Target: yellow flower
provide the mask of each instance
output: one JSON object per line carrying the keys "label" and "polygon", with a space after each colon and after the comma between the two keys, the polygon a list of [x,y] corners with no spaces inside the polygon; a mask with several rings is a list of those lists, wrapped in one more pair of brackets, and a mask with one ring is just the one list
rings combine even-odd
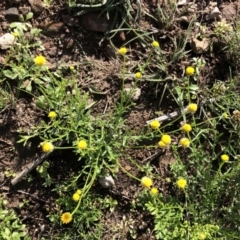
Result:
{"label": "yellow flower", "polygon": [[50,142],[44,142],[40,144],[42,148],[42,151],[47,153],[48,152],[52,152],[54,149],[54,147],[52,143]]}
{"label": "yellow flower", "polygon": [[44,58],[42,55],[38,55],[40,56],[35,57],[34,61],[36,65],[41,66],[45,64],[46,62],[45,56]]}
{"label": "yellow flower", "polygon": [[189,124],[184,124],[181,128],[183,131],[187,133],[191,131],[192,129],[191,125]]}
{"label": "yellow flower", "polygon": [[157,120],[153,120],[152,122],[151,120],[150,127],[155,130],[159,128],[160,126],[160,122]]}
{"label": "yellow flower", "polygon": [[80,198],[80,195],[78,193],[74,193],[72,197],[73,201],[78,202]]}
{"label": "yellow flower", "polygon": [[74,66],[69,66],[69,68],[72,72],[74,70]]}
{"label": "yellow flower", "polygon": [[15,30],[16,31],[12,32],[12,34],[15,38],[19,36],[19,33]]}
{"label": "yellow flower", "polygon": [[150,191],[152,195],[157,195],[159,191],[158,190],[157,188],[153,187],[153,189],[152,187]]}
{"label": "yellow flower", "polygon": [[157,41],[153,41],[152,43],[152,47],[157,48],[159,47],[159,42]]}
{"label": "yellow flower", "polygon": [[63,213],[61,217],[61,221],[65,224],[67,224],[72,221],[72,217],[71,213],[67,212]]}
{"label": "yellow flower", "polygon": [[188,106],[188,111],[192,113],[195,113],[197,111],[198,107],[198,105],[194,103],[190,103]]}
{"label": "yellow flower", "polygon": [[141,183],[143,187],[147,188],[151,187],[153,183],[152,184],[152,179],[148,177],[144,176],[146,177],[144,177],[141,179]]}
{"label": "yellow flower", "polygon": [[202,240],[206,239],[206,234],[202,233],[200,233],[199,236],[200,239]]}
{"label": "yellow flower", "polygon": [[222,117],[226,119],[229,118],[228,114],[227,113],[223,113],[222,116]]}
{"label": "yellow flower", "polygon": [[81,195],[82,192],[79,188],[76,192],[77,194]]}
{"label": "yellow flower", "polygon": [[189,147],[190,143],[190,140],[187,138],[181,138],[180,141],[181,146],[185,148]]}
{"label": "yellow flower", "polygon": [[77,144],[77,146],[78,148],[83,150],[87,148],[87,142],[84,140],[80,140]]}
{"label": "yellow flower", "polygon": [[126,55],[127,51],[127,48],[125,47],[123,47],[118,50],[118,54],[122,55]]}
{"label": "yellow flower", "polygon": [[142,73],[141,72],[137,72],[136,74],[135,72],[135,78],[139,79],[142,78]]}
{"label": "yellow flower", "polygon": [[48,115],[48,117],[52,119],[52,118],[56,118],[57,115],[55,111],[50,111]]}
{"label": "yellow flower", "polygon": [[167,146],[163,141],[159,141],[158,143],[159,147],[164,148]]}
{"label": "yellow flower", "polygon": [[229,161],[229,156],[225,154],[221,155],[221,159],[224,163],[225,162]]}
{"label": "yellow flower", "polygon": [[162,135],[161,140],[164,144],[169,145],[171,143],[171,139],[170,135],[164,134],[166,135]]}
{"label": "yellow flower", "polygon": [[171,179],[169,178],[167,178],[165,179],[167,183],[170,183],[171,181]]}
{"label": "yellow flower", "polygon": [[184,189],[187,185],[187,181],[185,179],[181,178],[178,180],[177,179],[177,183],[176,181],[178,187],[181,189]]}
{"label": "yellow flower", "polygon": [[187,67],[185,71],[186,75],[191,76],[195,73],[195,69],[193,67],[189,66],[190,67]]}

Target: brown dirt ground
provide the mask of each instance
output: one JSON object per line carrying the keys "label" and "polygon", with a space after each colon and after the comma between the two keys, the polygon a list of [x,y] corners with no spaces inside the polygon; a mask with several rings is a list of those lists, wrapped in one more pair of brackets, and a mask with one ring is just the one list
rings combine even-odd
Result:
{"label": "brown dirt ground", "polygon": [[[120,84],[117,75],[122,64],[116,58],[114,52],[109,46],[109,40],[99,41],[104,37],[104,33],[91,31],[85,18],[73,16],[79,9],[68,10],[62,0],[56,0],[50,7],[45,9],[31,20],[33,26],[42,28],[44,34],[40,37],[45,50],[44,54],[48,61],[49,67],[54,68],[63,63],[66,66],[74,65],[78,67],[79,87],[86,90],[93,86],[100,91],[107,93],[100,96],[93,95],[92,98],[99,100],[95,113],[100,115],[106,108],[110,109],[117,100]],[[0,132],[0,192],[9,202],[8,206],[16,211],[23,223],[27,225],[27,230],[31,239],[40,239],[40,236],[50,239],[59,229],[51,229],[51,223],[46,216],[48,213],[46,209],[52,210],[57,196],[50,188],[43,187],[43,181],[34,170],[31,174],[34,178],[30,183],[26,177],[15,186],[11,186],[9,178],[3,174],[6,170],[19,172],[28,164],[41,155],[38,145],[38,140],[31,142],[25,147],[18,143],[19,136],[18,132],[19,128],[26,130],[46,117],[45,113],[36,108],[33,99],[29,97],[23,96],[0,112],[1,121]],[[127,217],[135,220],[134,226],[138,233],[137,239],[141,240],[154,239],[152,218],[147,213],[141,212],[134,213],[128,212],[135,193],[140,191],[138,184],[129,178],[120,171],[117,175],[118,180],[115,188],[110,190],[102,190],[97,185],[95,191],[105,196],[111,196],[121,202],[113,214],[107,213],[104,219],[106,230],[103,239],[121,239],[131,239],[130,235],[118,236],[111,229],[111,222],[115,225],[122,219],[123,213],[127,213]],[[127,124],[136,130],[143,128],[148,120],[154,118],[159,110],[159,99],[161,95],[161,85],[157,88],[151,83],[144,81],[140,85],[142,93],[140,98],[127,116]],[[149,161],[161,176],[168,177],[168,165],[174,160],[169,151],[147,150],[129,150],[129,154],[142,165]],[[229,72],[222,55],[217,53],[203,56],[207,63],[200,77],[200,85],[210,84],[216,79],[227,79]],[[179,24],[165,33],[157,23],[151,21],[144,15],[140,22],[142,29],[153,27],[157,29],[154,37],[161,42],[162,51],[171,51],[172,43],[170,39],[178,30],[184,33],[185,25]],[[51,164],[51,168],[56,170],[51,173],[52,177],[62,182],[67,178],[66,171],[72,171],[77,162],[73,159],[70,163],[66,163],[64,153],[56,152],[48,159]],[[0,2],[0,35],[7,32],[11,20],[5,18],[4,12],[10,8],[17,8],[20,13],[32,8],[28,1],[20,0],[10,0]],[[218,1],[221,10],[231,22],[233,7],[237,1]],[[173,76],[181,76],[183,62],[187,62],[196,55],[190,52],[182,63],[178,63],[171,71]],[[138,61],[143,51],[137,42],[132,42],[130,53],[133,57],[134,61]],[[119,47],[132,37],[130,33],[126,34],[121,33],[116,35],[113,40],[115,45]],[[142,6],[151,13],[155,12],[157,0],[142,0]],[[161,111],[166,113],[174,111],[176,106],[166,99],[165,104],[161,104]],[[126,159],[121,159],[122,165],[133,174],[140,176]],[[88,65],[78,66],[80,62],[86,59],[94,63],[94,68],[90,71]],[[157,187],[167,194],[172,188],[163,183],[159,183]],[[197,1],[200,9],[204,10],[208,1]],[[19,204],[24,201],[29,202],[20,209]],[[1,57],[4,58],[6,51],[0,50]],[[43,232],[40,228],[44,225]],[[133,0],[133,6],[137,3]]]}

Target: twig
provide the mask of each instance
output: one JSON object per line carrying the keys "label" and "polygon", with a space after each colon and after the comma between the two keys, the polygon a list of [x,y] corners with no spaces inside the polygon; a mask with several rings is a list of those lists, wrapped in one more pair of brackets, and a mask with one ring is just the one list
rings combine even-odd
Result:
{"label": "twig", "polygon": [[180,109],[179,111],[175,111],[169,114],[158,117],[151,120],[149,120],[146,122],[148,126],[153,120],[159,120],[157,121],[162,122],[168,120],[172,118],[178,117],[180,115],[184,113],[187,113],[188,112],[188,108],[185,108],[181,113]]}
{"label": "twig", "polygon": [[[49,157],[49,155],[53,152],[48,152],[43,154],[37,159],[32,163],[25,167],[27,168],[24,169],[19,173],[17,175],[14,179],[12,179],[11,183],[13,186],[17,184],[20,180],[34,169],[40,164],[47,158]],[[56,144],[56,146],[60,146],[64,143],[63,142],[59,142],[61,143]]]}

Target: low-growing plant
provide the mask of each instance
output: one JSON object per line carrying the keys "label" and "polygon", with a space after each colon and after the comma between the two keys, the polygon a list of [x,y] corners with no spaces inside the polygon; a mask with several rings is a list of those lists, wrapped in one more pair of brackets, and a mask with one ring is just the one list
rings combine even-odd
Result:
{"label": "low-growing plant", "polygon": [[0,238],[4,240],[30,240],[30,237],[27,236],[27,232],[25,230],[25,225],[21,223],[16,214],[13,210],[8,209],[4,206],[7,204],[7,201],[1,198],[0,199]]}

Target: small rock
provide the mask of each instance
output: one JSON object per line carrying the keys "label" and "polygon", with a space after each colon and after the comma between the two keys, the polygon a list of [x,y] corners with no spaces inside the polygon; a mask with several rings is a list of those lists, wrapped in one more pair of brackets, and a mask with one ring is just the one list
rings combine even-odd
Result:
{"label": "small rock", "polygon": [[193,38],[191,41],[190,46],[191,44],[192,49],[195,54],[201,54],[207,52],[209,47],[209,40],[205,38],[201,41],[197,40],[199,39]]}
{"label": "small rock", "polygon": [[40,0],[28,0],[31,6],[32,11],[37,15],[41,14],[41,13],[44,9],[44,5],[42,1]]}
{"label": "small rock", "polygon": [[14,42],[15,39],[13,35],[9,33],[8,33],[4,34],[4,35],[0,37],[0,48],[4,50],[10,48],[10,47]]}
{"label": "small rock", "polygon": [[191,1],[189,0],[179,0],[177,4],[177,6],[182,6],[187,4]]}
{"label": "small rock", "polygon": [[218,7],[215,7],[211,13],[206,16],[206,20],[216,19],[217,20],[221,20],[222,18],[222,16],[220,10],[219,11]]}
{"label": "small rock", "polygon": [[106,32],[108,29],[110,25],[110,22],[104,17],[100,16],[100,14],[98,13],[93,13],[89,12],[82,16],[82,24],[85,29],[91,31],[102,32]]}
{"label": "small rock", "polygon": [[10,22],[19,21],[19,14],[18,9],[14,7],[15,8],[10,8],[5,11],[5,19]]}
{"label": "small rock", "polygon": [[103,177],[100,177],[98,180],[98,181],[100,185],[104,188],[109,188],[114,186],[115,184],[114,179],[111,177],[113,176],[107,175]]}
{"label": "small rock", "polygon": [[46,36],[51,36],[53,37],[60,34],[62,29],[63,29],[64,24],[61,22],[52,22],[48,23],[42,26],[38,26],[41,28],[43,28],[43,34],[48,35]]}
{"label": "small rock", "polygon": [[124,90],[128,93],[130,93],[131,91],[131,98],[133,101],[137,101],[140,97],[141,93],[141,89],[139,88],[135,88],[134,92],[132,92],[134,90],[131,88],[126,87]]}

